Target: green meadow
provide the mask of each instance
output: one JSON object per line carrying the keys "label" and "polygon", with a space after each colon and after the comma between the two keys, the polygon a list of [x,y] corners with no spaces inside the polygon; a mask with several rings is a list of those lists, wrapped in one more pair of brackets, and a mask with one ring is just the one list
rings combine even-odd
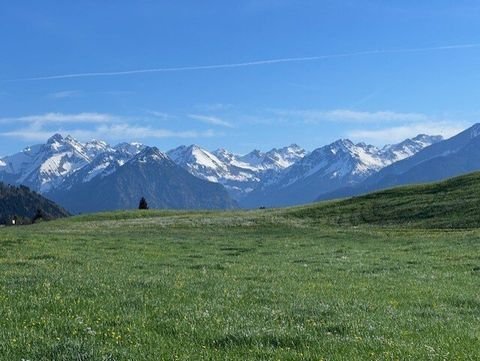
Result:
{"label": "green meadow", "polygon": [[131,211],[81,216],[28,226],[0,228],[0,360],[62,360],[424,360],[478,360],[480,353],[480,229],[476,228],[480,203],[472,192],[476,191],[476,175],[434,185],[402,188],[355,199],[281,210],[217,212]]}

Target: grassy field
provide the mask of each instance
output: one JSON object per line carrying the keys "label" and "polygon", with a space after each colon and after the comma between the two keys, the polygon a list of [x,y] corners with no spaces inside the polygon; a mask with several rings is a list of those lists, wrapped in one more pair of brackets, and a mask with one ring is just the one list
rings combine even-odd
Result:
{"label": "grassy field", "polygon": [[[30,226],[0,229],[0,360],[261,360],[479,360],[480,350],[480,231],[472,227],[462,229],[457,223],[438,221],[442,229],[425,229],[425,219],[438,219],[442,217],[413,218],[398,204],[389,214],[398,214],[381,223],[367,210],[376,208],[364,199],[282,210],[219,213],[150,211],[122,212],[83,216]],[[451,204],[459,196],[455,193],[445,205],[450,212],[459,212]],[[387,194],[372,196],[375,202],[383,202]],[[348,217],[342,215],[342,209],[350,209]],[[422,203],[424,198],[418,195],[414,200]]]}

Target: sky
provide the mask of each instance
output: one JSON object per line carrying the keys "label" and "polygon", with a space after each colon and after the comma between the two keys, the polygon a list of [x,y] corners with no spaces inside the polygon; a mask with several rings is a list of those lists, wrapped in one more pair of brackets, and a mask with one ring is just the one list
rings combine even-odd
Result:
{"label": "sky", "polygon": [[423,133],[451,136],[480,120],[480,2],[461,0],[390,1],[378,0],[188,0],[166,1],[126,0],[80,1],[0,1],[0,155],[12,154],[29,145],[45,142],[53,133],[69,134],[82,141],[101,139],[113,144],[124,141],[138,141],[167,150],[183,144],[197,144],[209,149],[225,148],[238,153],[246,153],[253,149],[267,150],[296,143],[311,151],[342,137],[381,146]]}

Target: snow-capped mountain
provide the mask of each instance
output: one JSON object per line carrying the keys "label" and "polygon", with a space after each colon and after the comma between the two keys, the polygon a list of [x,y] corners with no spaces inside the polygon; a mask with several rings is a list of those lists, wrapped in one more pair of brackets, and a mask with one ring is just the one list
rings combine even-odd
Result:
{"label": "snow-capped mountain", "polygon": [[362,183],[336,190],[333,192],[320,195],[319,199],[330,199],[357,195],[391,187],[402,185],[437,181],[471,172],[480,170],[480,123],[475,125],[451,138],[436,143],[423,149],[410,157],[394,163],[365,179]]}
{"label": "snow-capped mountain", "polygon": [[137,153],[141,148],[138,144],[128,145],[124,144],[117,147],[126,151],[118,151],[102,141],[93,141],[82,144],[70,136],[63,137],[59,134],[55,134],[47,140],[46,144],[39,144],[25,148],[22,152],[3,158],[0,163],[0,180],[7,183],[27,185],[33,190],[43,193],[48,193],[62,186],[64,181],[81,170],[86,176],[80,180],[90,179],[104,171],[111,171],[112,154],[119,159],[114,162],[122,163]]}
{"label": "snow-capped mountain", "polygon": [[46,192],[58,186],[63,180],[66,175],[74,172],[89,163],[90,159],[85,146],[69,136],[65,138],[58,134],[54,134],[45,144],[28,147],[19,153],[3,158],[2,161],[5,165],[0,167],[0,179],[10,183],[27,185],[34,190],[42,192]]}
{"label": "snow-capped mountain", "polygon": [[280,171],[286,168],[304,156],[306,151],[295,145],[279,149],[273,149],[266,153],[255,150],[248,154],[243,156],[233,154],[224,149],[220,149],[213,152],[210,152],[196,145],[182,146],[172,150],[167,153],[172,160],[195,176],[206,180],[224,185],[234,199],[240,199],[256,188],[266,180],[273,177]]}
{"label": "snow-capped mountain", "polygon": [[439,142],[443,140],[442,136],[432,136],[421,134],[413,138],[407,139],[400,143],[392,145],[388,145],[381,149],[380,153],[382,158],[386,159],[390,164],[404,159],[410,157],[414,155],[423,149],[431,145]]}
{"label": "snow-capped mountain", "polygon": [[208,181],[222,184],[228,190],[230,195],[235,199],[239,199],[246,193],[252,190],[260,183],[261,179],[256,169],[246,163],[237,160],[237,156],[224,150],[212,153],[195,145],[189,146],[182,146],[167,152],[168,156],[176,163],[195,176]]}
{"label": "snow-capped mountain", "polygon": [[99,155],[103,153],[112,151],[113,150],[106,142],[97,140],[93,140],[84,144],[84,148],[87,155],[90,159],[93,159]]}
{"label": "snow-capped mountain", "polygon": [[108,148],[104,153],[100,153],[87,164],[75,172],[68,174],[57,188],[51,191],[55,191],[59,189],[64,190],[68,190],[80,183],[86,183],[97,177],[102,178],[110,174],[114,173],[117,169],[123,165],[135,155],[120,150],[116,150],[112,148]]}
{"label": "snow-capped mountain", "polygon": [[95,177],[87,182],[73,184],[69,190],[58,190],[50,195],[52,199],[63,205],[74,213],[136,208],[141,197],[146,197],[151,208],[202,209],[220,209],[235,208],[236,204],[221,185],[213,183],[197,178],[176,164],[165,154],[154,147],[143,147],[143,150],[113,172],[101,177]]}
{"label": "snow-capped mountain", "polygon": [[[81,143],[71,137],[54,134],[46,143],[25,148],[22,152],[0,159],[0,181],[12,184],[23,184],[54,199],[77,202],[80,198],[67,194],[82,191],[85,197],[90,193],[95,194],[93,187],[121,174],[123,178],[112,181],[120,192],[120,185],[126,189],[137,187],[134,174],[124,173],[127,168],[144,170],[150,163],[159,173],[163,169],[150,161],[157,156],[156,161],[175,166],[176,171],[164,173],[173,179],[183,179],[185,186],[182,191],[190,195],[193,204],[208,206],[197,195],[189,194],[188,184],[198,190],[210,183],[217,183],[216,187],[226,188],[230,197],[247,207],[299,204],[311,201],[320,195],[347,186],[358,184],[371,175],[392,164],[416,154],[421,150],[439,141],[441,137],[421,135],[400,143],[379,148],[363,143],[354,144],[349,140],[340,140],[309,153],[295,144],[266,152],[255,150],[245,155],[236,155],[222,148],[212,152],[195,145],[178,147],[165,154],[138,143],[121,143],[113,147],[99,139]],[[186,206],[190,201],[175,202],[157,189],[153,194],[161,194],[166,197],[163,204]],[[212,191],[218,201],[212,207],[222,204],[232,206],[224,196]],[[205,182],[197,184],[178,174],[179,170]],[[151,171],[143,180],[160,184]],[[141,167],[127,167],[134,159]],[[162,186],[170,185],[166,179]],[[142,187],[148,187],[146,182]],[[181,194],[173,192],[182,198]]]}
{"label": "snow-capped mountain", "polygon": [[279,149],[275,148],[265,153],[258,150],[255,150],[245,155],[237,158],[238,160],[258,170],[282,170],[289,167],[306,155],[306,151],[302,148],[295,144]]}
{"label": "snow-capped mountain", "polygon": [[192,174],[198,177],[214,182],[219,183],[222,178],[228,177],[229,171],[228,163],[224,162],[208,151],[196,145],[189,146],[181,146],[166,153],[174,162],[187,170]]}
{"label": "snow-capped mountain", "polygon": [[130,143],[122,142],[114,147],[114,149],[121,152],[125,154],[127,154],[133,157],[134,156],[146,148],[146,145],[142,144],[143,143],[134,142]]}
{"label": "snow-capped mountain", "polygon": [[406,140],[396,145],[390,145],[380,149],[374,146],[363,143],[355,144],[347,139],[339,140],[331,144],[317,149],[285,170],[272,182],[267,182],[248,195],[240,204],[245,207],[270,206],[281,206],[307,203],[312,201],[321,194],[329,192],[339,188],[358,183],[392,163],[410,156],[422,149],[441,140],[441,137],[432,137],[422,135]]}

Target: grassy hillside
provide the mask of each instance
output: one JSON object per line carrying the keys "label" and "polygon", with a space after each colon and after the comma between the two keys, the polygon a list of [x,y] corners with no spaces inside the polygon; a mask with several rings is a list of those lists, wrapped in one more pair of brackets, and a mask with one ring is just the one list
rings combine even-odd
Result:
{"label": "grassy hillside", "polygon": [[475,228],[480,227],[480,173],[473,173],[468,175],[458,177],[438,183],[401,187],[340,201],[326,202],[288,210],[287,215],[301,219],[308,219],[338,225],[355,225],[366,224],[396,226],[409,226],[427,228]]}
{"label": "grassy hillside", "polygon": [[[416,226],[448,226],[447,216],[431,207],[432,193],[440,197],[441,210],[455,216],[456,227],[463,214],[473,226],[475,198],[468,190],[476,189],[478,174],[436,185],[422,186],[416,194],[412,188],[403,188],[357,199],[284,210],[213,212],[135,211],[86,215],[29,226],[5,228],[0,232],[0,318],[0,360],[103,360],[390,360],[472,360],[476,358],[480,337],[480,292],[480,229],[429,230],[407,226],[409,221]],[[377,212],[364,212],[372,204],[385,206],[385,221],[380,221]],[[408,214],[414,210],[410,203],[424,207],[414,223]],[[391,225],[378,228],[374,223]]]}
{"label": "grassy hillside", "polygon": [[441,229],[450,228],[480,228],[480,173],[473,173],[441,182],[428,184],[400,187],[343,200],[322,202],[298,207],[248,211],[232,211],[226,212],[204,211],[186,211],[150,210],[146,212],[130,211],[109,212],[96,214],[90,214],[73,218],[70,222],[80,222],[98,220],[109,220],[114,221],[141,218],[151,218],[162,217],[162,221],[177,225],[185,223],[194,224],[207,222],[224,226],[230,224],[237,224],[238,221],[273,225],[278,223],[308,226],[316,225],[337,226],[350,226],[369,225],[394,227],[437,228]]}

